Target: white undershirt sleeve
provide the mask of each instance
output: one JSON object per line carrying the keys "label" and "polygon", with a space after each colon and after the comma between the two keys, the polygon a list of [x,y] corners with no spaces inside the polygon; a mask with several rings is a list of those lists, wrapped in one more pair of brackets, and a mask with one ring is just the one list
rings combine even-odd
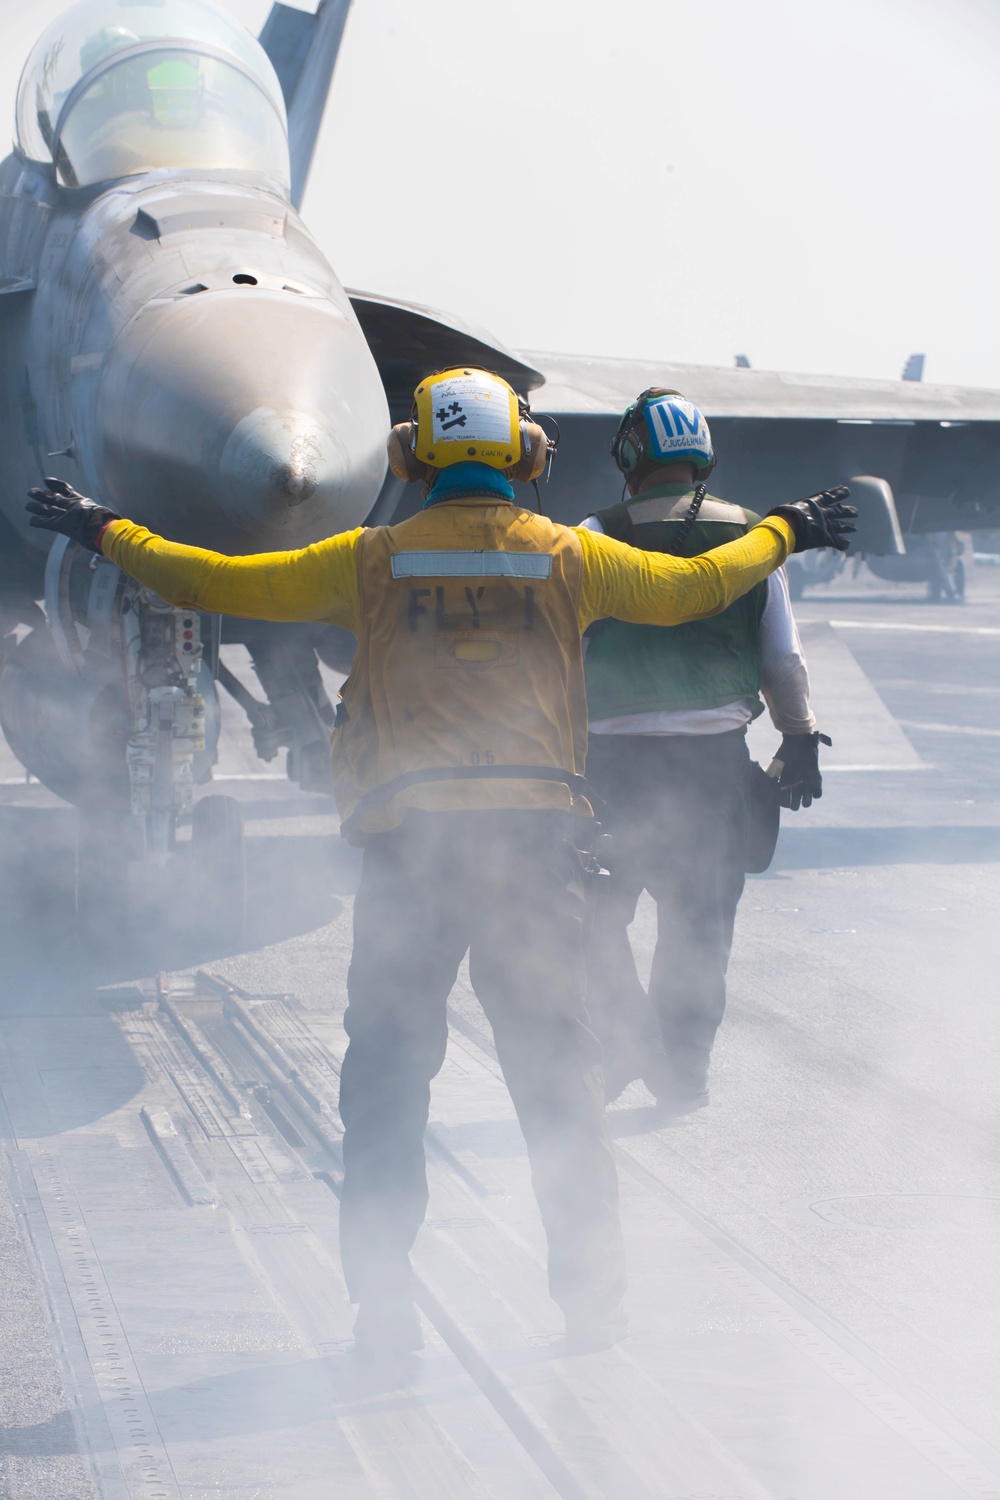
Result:
{"label": "white undershirt sleeve", "polygon": [[768,593],[760,627],[761,690],[775,728],[782,734],[810,733],[815,727],[815,718],[809,705],[809,679],[807,666],[791,606],[785,569],[781,567],[767,579]]}

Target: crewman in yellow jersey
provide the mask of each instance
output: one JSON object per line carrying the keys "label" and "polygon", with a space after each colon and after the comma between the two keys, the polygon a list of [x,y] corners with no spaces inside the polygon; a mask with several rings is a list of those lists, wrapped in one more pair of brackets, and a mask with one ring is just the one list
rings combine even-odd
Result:
{"label": "crewman in yellow jersey", "polygon": [[103,554],[165,600],[201,610],[276,621],[329,621],[353,631],[359,642],[353,669],[342,690],[332,748],[335,786],[345,834],[364,847],[345,1020],[349,1043],[341,1075],[345,1175],[341,1204],[341,1250],[350,1297],[360,1305],[355,1331],[359,1349],[380,1355],[419,1348],[409,1254],[428,1202],[423,1145],[431,1083],[445,1058],[447,998],[466,952],[529,1152],[535,1189],[548,1241],[550,1292],[564,1312],[570,1347],[604,1348],[624,1336],[624,1267],[613,1156],[605,1121],[599,1050],[584,1012],[583,861],[593,817],[582,782],[588,730],[580,634],[601,617],[668,626],[717,613],[777,568],[791,551],[826,545],[852,526],[843,488],[777,508],[741,539],[689,560],[642,552],[594,531],[558,525],[516,502],[511,480],[532,481],[547,461],[547,439],[509,385],[471,367],[430,375],[416,390],[411,420],[391,430],[388,457],[397,476],[425,482],[425,508],[401,524],[355,529],[296,551],[229,557],[165,541],[53,480],[30,492],[33,522]]}

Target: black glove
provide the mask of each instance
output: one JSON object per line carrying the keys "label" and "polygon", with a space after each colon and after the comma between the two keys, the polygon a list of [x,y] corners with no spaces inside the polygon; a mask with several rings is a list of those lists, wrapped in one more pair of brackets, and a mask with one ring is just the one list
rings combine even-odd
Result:
{"label": "black glove", "polygon": [[29,500],[25,509],[32,513],[28,523],[33,527],[61,533],[80,545],[96,552],[100,551],[98,536],[109,521],[123,519],[120,515],[79,494],[66,482],[58,478],[46,477],[45,488],[35,487],[29,490]]}
{"label": "black glove", "polygon": [[774,760],[780,768],[779,783],[779,800],[781,806],[797,812],[800,807],[809,807],[813,800],[822,797],[822,779],[819,768],[819,747],[821,743],[829,746],[833,743],[828,736],[815,731],[811,733],[784,735]]}
{"label": "black glove", "polygon": [[771,509],[767,514],[780,516],[791,525],[795,534],[794,553],[817,548],[831,547],[839,551],[846,551],[849,545],[848,536],[857,529],[853,523],[858,513],[856,506],[843,503],[851,493],[848,486],[840,485],[815,495]]}

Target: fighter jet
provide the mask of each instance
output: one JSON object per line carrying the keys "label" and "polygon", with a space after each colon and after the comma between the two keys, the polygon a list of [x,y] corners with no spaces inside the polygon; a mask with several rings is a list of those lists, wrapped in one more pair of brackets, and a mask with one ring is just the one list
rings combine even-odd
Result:
{"label": "fighter jet", "polygon": [[[534,412],[554,417],[561,434],[558,460],[542,492],[544,509],[567,524],[619,498],[621,478],[609,459],[609,445],[623,410],[641,390],[654,385],[679,389],[707,415],[720,458],[712,478],[713,490],[758,510],[768,509],[779,495],[807,493],[831,475],[849,484],[860,515],[848,555],[864,557],[877,575],[893,581],[927,581],[930,597],[959,598],[963,587],[960,551],[949,532],[993,528],[1000,524],[1000,392],[922,383],[923,356],[911,356],[898,382],[756,370],[744,354],[730,368],[535,352],[522,356],[545,376],[532,398]],[[794,598],[807,584],[831,581],[844,565],[844,555],[824,550],[788,562],[787,569]],[[385,492],[370,519],[401,518],[395,496]]]}
{"label": "fighter jet", "polygon": [[[247,645],[265,697],[253,697],[220,662],[221,622],[166,606],[106,562],[25,525],[24,491],[50,473],[168,537],[237,553],[299,546],[364,521],[384,484],[387,389],[411,388],[430,365],[472,361],[491,365],[522,390],[541,382],[540,374],[476,329],[383,298],[347,295],[298,213],[350,0],[324,0],[314,15],[276,4],[258,41],[208,0],[81,0],[43,34],[26,61],[17,95],[15,148],[0,168],[0,598],[7,648],[0,680],[0,721],[9,743],[31,773],[81,809],[80,894],[102,889],[111,868],[138,876],[172,860],[179,825],[192,811],[192,787],[210,777],[219,727],[217,684],[222,681],[248,710],[259,753],[269,759],[286,748],[288,773],[300,786],[327,788],[331,709],[316,659],[340,660],[343,632],[226,621],[224,639]],[[194,809],[194,838],[237,922],[242,899],[240,811],[232,799],[209,797]]]}
{"label": "fighter jet", "polygon": [[[179,831],[190,821],[201,911],[222,929],[238,929],[243,897],[242,823],[232,798],[192,795],[210,777],[219,730],[218,687],[228,690],[248,713],[258,754],[270,760],[284,749],[289,777],[305,788],[327,788],[331,709],[317,662],[347,668],[353,639],[329,626],[275,626],[213,618],[166,605],[102,559],[26,526],[24,492],[49,473],[168,537],[236,553],[298,546],[347,527],[402,518],[420,500],[384,472],[387,422],[407,416],[413,387],[426,369],[467,362],[491,367],[557,419],[564,441],[543,506],[569,523],[616,497],[608,444],[622,409],[645,385],[676,385],[710,416],[721,456],[716,486],[753,506],[848,478],[863,509],[856,545],[872,555],[903,552],[903,531],[968,526],[1000,499],[1000,395],[899,382],[842,381],[800,376],[552,355],[518,356],[464,320],[342,286],[298,213],[351,0],[323,0],[314,14],[275,4],[258,40],[208,0],[81,0],[42,35],[26,62],[17,97],[15,150],[0,166],[0,613],[6,649],[0,679],[0,726],[27,770],[80,809],[78,898],[107,905],[109,880],[141,882],[173,868]],[[264,696],[251,695],[219,658],[223,641],[246,644]]]}
{"label": "fighter jet", "polygon": [[561,460],[545,495],[560,509],[579,478],[604,460],[619,412],[647,385],[677,386],[707,414],[720,456],[712,486],[752,506],[773,502],[774,493],[805,493],[818,474],[876,477],[893,502],[891,510],[878,513],[853,544],[856,551],[885,550],[897,526],[904,534],[995,526],[1000,508],[1000,391],[917,383],[911,380],[884,381],[770,372],[746,367],[728,368],[532,353],[525,356],[545,374],[546,384],[533,400],[536,409],[557,414],[562,428]]}

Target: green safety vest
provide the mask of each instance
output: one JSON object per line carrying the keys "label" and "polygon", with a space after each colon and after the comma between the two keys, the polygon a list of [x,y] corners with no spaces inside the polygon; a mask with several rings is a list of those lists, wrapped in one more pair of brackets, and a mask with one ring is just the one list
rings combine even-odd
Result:
{"label": "green safety vest", "polygon": [[[594,721],[648,712],[714,708],[743,699],[751,700],[754,719],[764,710],[760,697],[760,623],[767,597],[767,582],[761,582],[717,616],[669,628],[603,620],[589,639],[585,665],[589,718]],[[694,494],[692,486],[671,482],[596,513],[606,534],[647,551],[673,553],[678,535]],[[690,558],[741,537],[760,519],[755,513],[708,495],[679,555]]]}

